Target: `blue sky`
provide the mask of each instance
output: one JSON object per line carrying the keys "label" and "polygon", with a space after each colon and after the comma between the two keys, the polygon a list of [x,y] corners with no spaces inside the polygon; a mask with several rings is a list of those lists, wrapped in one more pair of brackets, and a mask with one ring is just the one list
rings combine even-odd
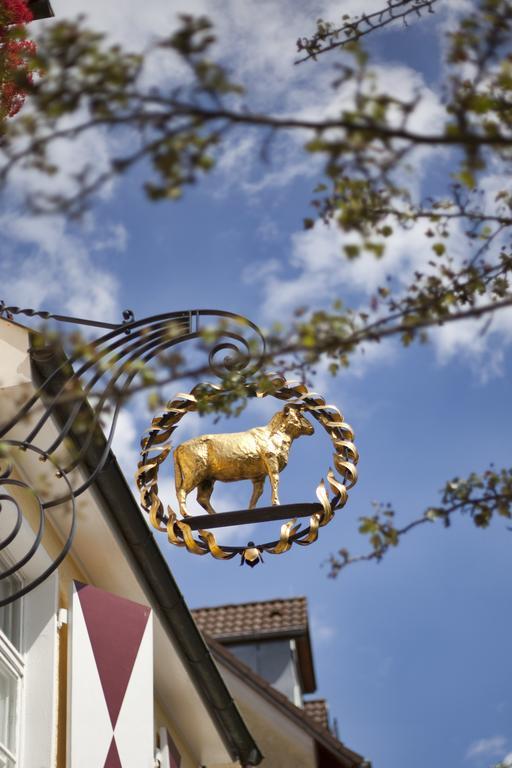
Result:
{"label": "blue sky", "polygon": [[[346,506],[314,546],[271,558],[254,570],[165,549],[172,570],[191,607],[299,595],[308,596],[319,694],[328,699],[343,741],[372,760],[375,768],[448,766],[452,768],[487,768],[512,752],[512,700],[510,580],[512,535],[499,521],[486,531],[475,530],[468,519],[456,520],[448,531],[436,524],[411,534],[380,564],[355,565],[334,581],[327,578],[326,557],[342,545],[355,551],[365,546],[357,531],[358,516],[370,513],[372,500],[391,501],[404,522],[438,501],[438,491],[447,479],[485,468],[490,461],[507,467],[512,450],[510,393],[512,318],[503,314],[483,336],[475,323],[440,331],[427,346],[403,350],[391,343],[368,349],[351,370],[332,380],[320,369],[316,388],[338,405],[354,428],[361,455],[359,481]],[[384,262],[343,262],[339,235],[320,226],[305,234],[302,228],[319,170],[292,138],[279,143],[268,166],[259,160],[257,135],[233,134],[215,174],[175,204],[150,205],[140,192],[141,170],[112,185],[80,226],[54,219],[36,221],[14,205],[2,208],[2,297],[9,303],[112,320],[127,306],[138,316],[197,307],[215,307],[245,314],[264,327],[286,320],[295,305],[325,306],[337,295],[357,306],[368,301],[372,289],[388,274],[406,275],[428,255],[421,231],[393,237]],[[260,3],[196,0],[185,8],[216,16],[231,63],[252,93],[257,108],[280,108],[320,114],[337,107],[327,85],[332,75],[328,63],[293,68],[294,40],[311,29],[318,14],[331,19],[360,5],[354,2],[296,3],[286,0]],[[418,126],[427,129],[439,120],[438,82],[442,81],[441,35],[451,19],[440,16],[372,39],[383,84],[411,91],[420,87],[425,99]],[[126,2],[121,18],[117,7],[92,0],[88,5],[93,22],[133,48],[143,43],[174,17],[164,1]],[[314,488],[330,464],[329,442],[318,434],[295,443],[289,467],[282,477],[282,500],[314,501]],[[129,478],[135,470],[138,441],[150,418],[141,399],[122,416],[115,448]],[[93,156],[100,164],[109,142],[100,134],[74,148],[58,147],[59,158],[70,167]],[[410,188],[423,190],[437,183],[438,156],[418,156]],[[224,508],[243,506],[250,489],[232,486],[215,491]],[[217,426],[230,431],[262,423],[270,410],[253,407],[235,424]],[[59,18],[82,10],[78,0],[53,0]],[[212,429],[192,418],[180,438]],[[14,195],[26,184],[38,181],[21,176],[14,184]],[[496,168],[487,188],[492,189],[500,172]],[[463,3],[453,1],[448,8],[453,14]],[[454,233],[455,248],[462,249],[462,240]],[[169,387],[169,398],[181,387]]]}

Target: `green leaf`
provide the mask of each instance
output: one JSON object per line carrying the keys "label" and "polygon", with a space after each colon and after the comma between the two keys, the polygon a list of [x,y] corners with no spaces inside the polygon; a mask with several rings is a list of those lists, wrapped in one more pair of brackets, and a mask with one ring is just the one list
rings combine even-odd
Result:
{"label": "green leaf", "polygon": [[464,169],[455,175],[455,179],[456,178],[465,186],[470,189],[474,189],[476,185],[475,177],[472,172],[468,169]]}
{"label": "green leaf", "polygon": [[358,257],[360,253],[360,246],[353,244],[348,244],[343,247],[343,249],[347,257],[352,260]]}

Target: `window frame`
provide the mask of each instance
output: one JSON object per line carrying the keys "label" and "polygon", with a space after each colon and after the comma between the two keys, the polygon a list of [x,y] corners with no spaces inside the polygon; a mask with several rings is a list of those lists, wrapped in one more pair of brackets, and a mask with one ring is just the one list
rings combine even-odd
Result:
{"label": "window frame", "polygon": [[[20,752],[22,737],[23,704],[24,694],[24,680],[26,672],[26,655],[24,651],[24,639],[25,605],[22,597],[19,602],[19,614],[17,618],[19,623],[16,640],[18,645],[0,628],[0,667],[6,670],[15,680],[16,691],[13,735],[14,747],[14,753],[0,738],[0,759],[5,756],[8,761],[7,765],[16,768],[21,765]],[[23,579],[17,574],[8,578],[16,580],[18,587],[23,585]],[[9,557],[2,554],[1,561],[3,565],[10,565]]]}
{"label": "window frame", "polygon": [[[0,754],[9,758],[8,767],[19,768],[50,768],[55,765],[57,744],[58,688],[58,575],[55,571],[46,580],[33,590],[20,598],[19,633],[19,650],[0,628],[0,663],[6,663],[7,669],[18,676],[15,735],[16,753],[12,753],[3,743],[0,748]],[[15,539],[2,553],[2,559],[6,561],[19,559],[21,554],[31,546],[34,534],[27,520],[23,518],[21,527]],[[33,557],[15,576],[23,583],[30,582],[50,564],[50,557],[41,544]]]}

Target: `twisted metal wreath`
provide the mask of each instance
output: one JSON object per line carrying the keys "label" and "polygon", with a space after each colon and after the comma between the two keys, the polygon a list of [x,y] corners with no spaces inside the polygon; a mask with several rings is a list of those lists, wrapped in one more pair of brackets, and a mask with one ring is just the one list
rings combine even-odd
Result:
{"label": "twisted metal wreath", "polygon": [[152,526],[159,531],[166,532],[170,543],[187,549],[191,553],[199,555],[211,554],[215,559],[228,560],[240,554],[242,564],[254,565],[262,559],[262,553],[281,554],[289,550],[294,543],[304,547],[316,541],[320,527],[327,525],[332,519],[336,510],[342,508],[348,500],[348,491],[356,484],[359,454],[355,445],[352,427],[346,423],[339,409],[301,383],[286,381],[282,376],[274,376],[270,379],[272,387],[270,391],[247,392],[262,397],[270,395],[306,411],[321,424],[329,436],[334,448],[333,463],[343,482],[338,481],[331,467],[327,473],[327,484],[334,495],[329,499],[326,482],[322,479],[315,491],[320,504],[300,505],[287,505],[287,508],[307,507],[312,510],[308,526],[302,530],[295,517],[282,525],[279,540],[256,544],[251,541],[245,546],[221,546],[211,531],[204,529],[198,529],[199,538],[194,538],[190,522],[193,518],[187,515],[180,520],[169,505],[166,513],[158,492],[158,473],[161,466],[173,448],[168,440],[185,414],[198,410],[196,394],[218,397],[222,391],[221,387],[211,384],[200,384],[193,388],[190,393],[179,393],[167,405],[161,416],[153,419],[147,435],[141,442],[141,459],[138,464],[136,480],[140,493],[140,504],[148,514]]}

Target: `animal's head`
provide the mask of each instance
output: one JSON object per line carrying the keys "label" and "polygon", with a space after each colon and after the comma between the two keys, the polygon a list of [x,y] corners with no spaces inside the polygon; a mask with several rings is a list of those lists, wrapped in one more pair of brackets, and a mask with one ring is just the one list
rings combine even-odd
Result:
{"label": "animal's head", "polygon": [[285,406],[282,412],[283,422],[283,426],[287,434],[295,438],[304,435],[312,435],[314,432],[314,428],[298,407],[290,406]]}

